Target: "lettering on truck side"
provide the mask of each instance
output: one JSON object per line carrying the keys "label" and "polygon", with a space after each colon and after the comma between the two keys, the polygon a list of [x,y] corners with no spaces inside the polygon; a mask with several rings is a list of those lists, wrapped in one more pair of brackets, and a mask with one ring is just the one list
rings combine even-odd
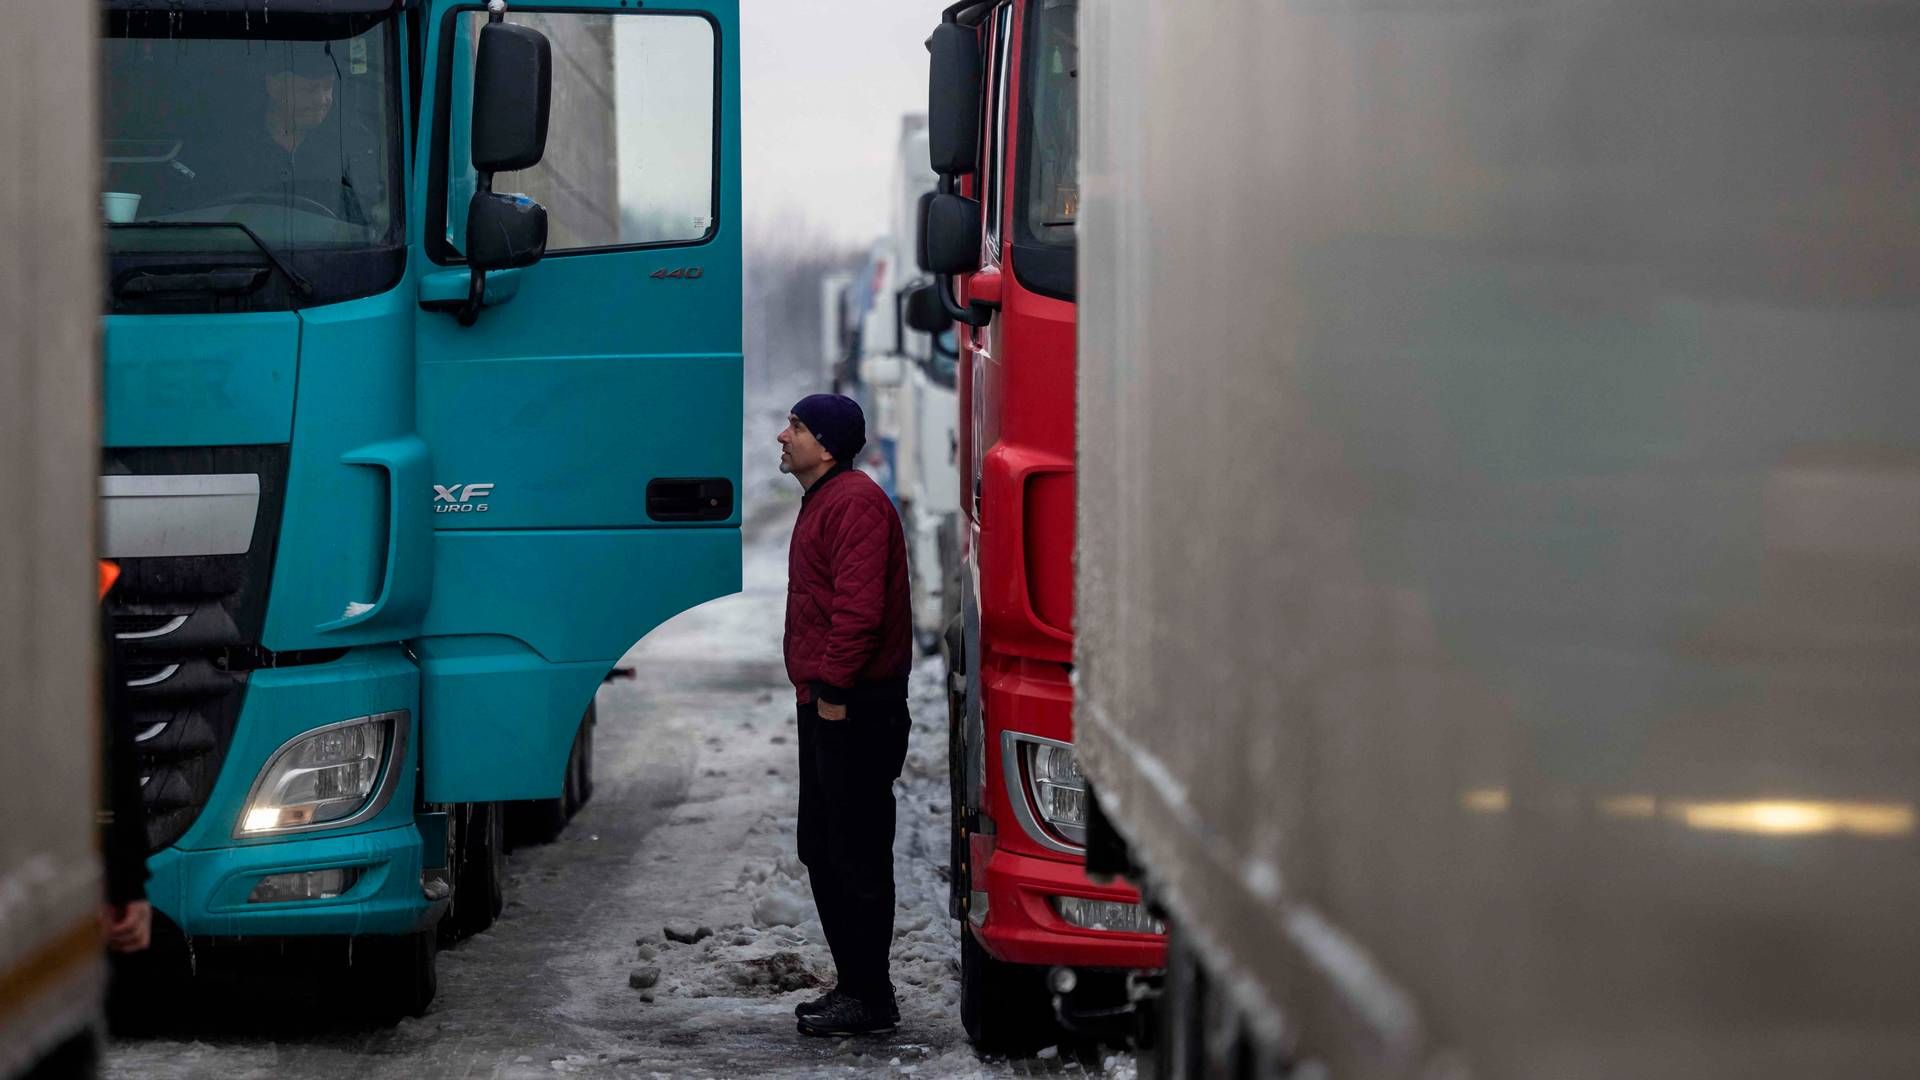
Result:
{"label": "lettering on truck side", "polygon": [[434,509],[436,513],[457,513],[488,512],[489,506],[485,500],[494,487],[494,483],[479,483],[461,484],[445,485],[434,484]]}

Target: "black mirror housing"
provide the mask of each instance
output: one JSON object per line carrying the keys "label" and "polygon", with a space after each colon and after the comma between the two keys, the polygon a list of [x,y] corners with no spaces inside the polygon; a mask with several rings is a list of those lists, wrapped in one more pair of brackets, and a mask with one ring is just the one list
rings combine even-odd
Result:
{"label": "black mirror housing", "polygon": [[472,198],[468,211],[466,253],[470,267],[477,272],[509,269],[532,265],[544,256],[548,233],[548,214],[541,205],[521,195],[478,192]]}
{"label": "black mirror housing", "polygon": [[973,173],[978,156],[983,59],[978,32],[973,28],[946,21],[937,26],[927,43],[930,55],[928,127],[930,164],[934,172],[948,177]]}
{"label": "black mirror housing", "polygon": [[915,221],[916,227],[915,250],[916,265],[924,273],[932,272],[929,263],[927,241],[927,229],[931,203],[935,196],[934,192],[923,192],[918,200]]}
{"label": "black mirror housing", "polygon": [[937,335],[944,332],[953,325],[940,298],[935,285],[929,284],[910,290],[905,300],[905,322],[908,327],[918,332]]}
{"label": "black mirror housing", "polygon": [[978,201],[958,195],[941,193],[933,195],[926,205],[922,234],[926,271],[940,275],[967,274],[980,268],[980,251],[981,209]]}
{"label": "black mirror housing", "polygon": [[551,104],[552,64],[550,43],[544,35],[526,26],[503,23],[489,23],[481,29],[474,71],[471,146],[474,169],[483,174],[521,170],[537,164],[543,156],[547,138]]}

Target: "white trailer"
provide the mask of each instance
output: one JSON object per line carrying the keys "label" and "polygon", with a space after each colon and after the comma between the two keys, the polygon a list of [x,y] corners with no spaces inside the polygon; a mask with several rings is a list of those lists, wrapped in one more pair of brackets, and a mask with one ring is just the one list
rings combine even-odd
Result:
{"label": "white trailer", "polygon": [[1175,934],[1154,1057],[1159,1076],[1684,1080],[1920,1076],[1920,728],[1920,7],[1870,0],[1360,4],[1107,0],[1084,9],[1075,739],[1097,800],[1089,867],[1138,870]]}
{"label": "white trailer", "polygon": [[906,325],[904,315],[907,294],[932,279],[918,269],[916,254],[920,197],[934,190],[937,178],[930,168],[925,115],[903,116],[892,181],[892,212],[889,233],[877,243],[868,266],[876,281],[863,326],[862,378],[876,403],[875,433],[890,446],[893,487],[906,526],[917,637],[931,650],[958,606],[950,584],[957,571],[956,520],[959,511],[958,410],[954,378],[957,361],[950,335],[925,334]]}
{"label": "white trailer", "polygon": [[16,0],[6,12],[10,33],[0,34],[0,67],[6,83],[0,108],[0,331],[0,506],[7,508],[0,535],[0,729],[15,767],[0,788],[0,1075],[15,1076],[88,1035],[98,1013],[102,965],[96,918],[102,893],[94,840],[95,788],[100,764],[93,525],[98,443],[95,425],[99,299],[97,154],[93,74],[99,11],[67,0]]}
{"label": "white trailer", "polygon": [[846,294],[854,276],[847,272],[833,272],[820,278],[820,377],[823,385],[832,386],[840,380],[843,363],[846,359],[849,330],[847,325]]}

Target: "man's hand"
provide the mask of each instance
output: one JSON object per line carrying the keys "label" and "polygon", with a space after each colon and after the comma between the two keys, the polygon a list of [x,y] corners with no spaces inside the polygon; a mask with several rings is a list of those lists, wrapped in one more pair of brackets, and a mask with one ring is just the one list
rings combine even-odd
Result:
{"label": "man's hand", "polygon": [[822,720],[840,721],[847,719],[847,708],[845,704],[834,704],[824,701],[817,701],[817,713]]}
{"label": "man's hand", "polygon": [[141,900],[122,905],[104,904],[100,911],[100,922],[103,935],[110,950],[123,953],[139,952],[149,947],[151,934],[152,910],[149,901]]}

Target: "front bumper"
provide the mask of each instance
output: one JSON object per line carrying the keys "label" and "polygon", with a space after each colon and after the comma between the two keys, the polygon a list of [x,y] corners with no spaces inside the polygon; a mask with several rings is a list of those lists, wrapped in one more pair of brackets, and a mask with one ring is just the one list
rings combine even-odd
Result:
{"label": "front bumper", "polygon": [[[150,858],[149,900],[188,936],[279,936],[400,934],[433,926],[447,903],[427,901],[422,890],[422,854],[426,847],[420,827],[409,826],[335,836],[313,835],[280,841],[205,850],[166,849]],[[264,875],[334,868],[357,868],[360,876],[342,895],[325,899],[249,904],[248,896]]]}
{"label": "front bumper", "polygon": [[1069,924],[1054,908],[1049,898],[1063,895],[1138,904],[1139,892],[1123,882],[1097,883],[1088,880],[1081,851],[1046,832],[1038,825],[1018,768],[1006,759],[1009,731],[1069,744],[1072,738],[1072,688],[1064,670],[1055,664],[1012,662],[1007,665],[989,664],[983,682],[986,725],[983,769],[987,787],[985,808],[996,829],[970,837],[971,901],[968,906],[972,930],[990,956],[1007,963],[1087,969],[1157,969],[1164,966],[1166,949],[1164,935],[1088,929]]}
{"label": "front bumper", "polygon": [[1049,898],[1061,895],[1139,903],[1138,891],[1122,883],[1100,884],[1089,881],[1081,864],[995,849],[985,860],[986,921],[972,928],[989,954],[1002,961],[1030,965],[1084,968],[1160,969],[1165,965],[1166,939],[1161,935],[1083,929],[1067,923],[1054,909]]}

